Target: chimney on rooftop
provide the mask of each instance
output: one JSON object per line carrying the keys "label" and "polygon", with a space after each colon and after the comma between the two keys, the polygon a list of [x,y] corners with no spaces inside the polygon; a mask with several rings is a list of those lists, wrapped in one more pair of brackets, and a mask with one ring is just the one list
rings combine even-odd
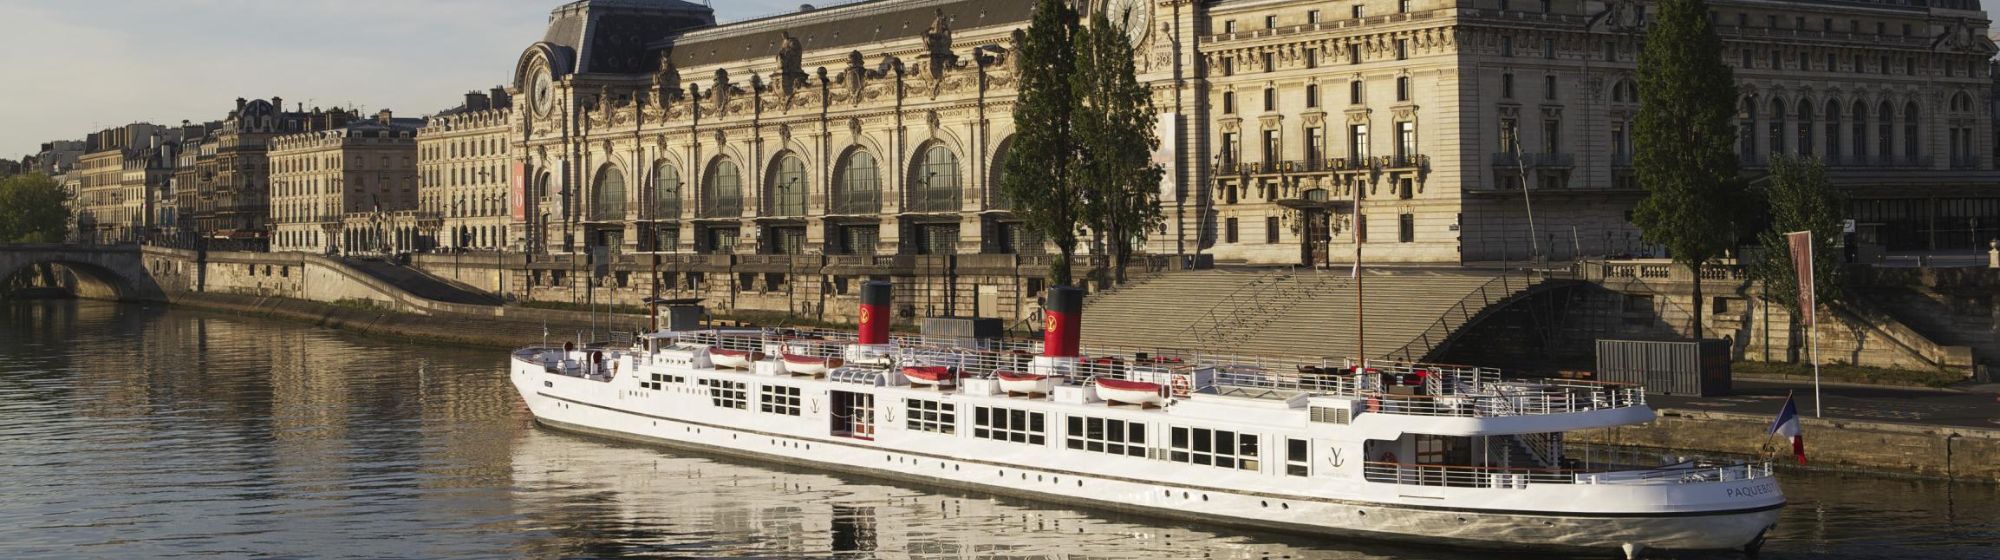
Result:
{"label": "chimney on rooftop", "polygon": [[382,109],[377,115],[377,121],[384,126],[391,124],[393,117],[392,111],[388,109]]}
{"label": "chimney on rooftop", "polygon": [[475,91],[466,93],[464,106],[469,111],[483,111],[491,108],[491,103],[489,98],[483,93]]}

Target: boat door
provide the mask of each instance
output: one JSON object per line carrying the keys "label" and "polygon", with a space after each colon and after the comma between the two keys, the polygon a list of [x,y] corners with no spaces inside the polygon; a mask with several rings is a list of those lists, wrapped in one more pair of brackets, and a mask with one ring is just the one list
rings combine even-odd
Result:
{"label": "boat door", "polygon": [[847,437],[872,441],[875,434],[875,411],[873,394],[841,391],[832,391],[831,396],[830,434],[837,437]]}

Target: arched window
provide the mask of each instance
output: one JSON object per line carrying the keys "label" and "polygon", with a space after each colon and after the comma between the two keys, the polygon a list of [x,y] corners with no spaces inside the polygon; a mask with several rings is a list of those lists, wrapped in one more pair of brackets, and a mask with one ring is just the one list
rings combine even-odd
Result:
{"label": "arched window", "polygon": [[731,218],[740,217],[742,212],[742,185],[739,169],[732,161],[725,159],[717,159],[711,166],[703,186],[700,217],[709,218]]}
{"label": "arched window", "polygon": [[651,212],[653,220],[673,220],[679,218],[681,207],[681,190],[682,182],[677,168],[668,162],[663,161],[656,164],[653,179]]}
{"label": "arched window", "polygon": [[765,194],[767,216],[803,216],[806,212],[806,202],[809,185],[803,160],[791,152],[781,153],[773,164],[768,176]]}
{"label": "arched window", "polygon": [[1953,112],[1969,112],[1973,109],[1970,97],[1965,92],[1959,92],[1953,96],[1950,107]]}
{"label": "arched window", "polygon": [[1754,162],[1757,158],[1756,142],[1758,109],[1756,97],[1752,96],[1746,96],[1741,104],[1742,108],[1741,122],[1739,126],[1739,157],[1744,162]]}
{"label": "arched window", "polygon": [[915,212],[957,212],[960,208],[960,177],[956,155],[948,148],[940,144],[934,144],[921,151],[914,166],[910,184],[909,210]]}
{"label": "arched window", "polygon": [[1895,153],[1893,146],[1894,136],[1894,112],[1890,103],[1884,101],[1878,105],[1875,119],[1877,124],[1878,134],[1877,138],[1878,148],[1876,153],[1879,162],[1884,163],[1893,158]]}
{"label": "arched window", "polygon": [[864,149],[854,147],[843,157],[836,169],[836,175],[831,195],[832,214],[871,214],[880,212],[881,190],[879,169],[876,159]]}
{"label": "arched window", "polygon": [[1908,165],[1915,165],[1922,152],[1920,128],[1919,109],[1916,103],[1910,102],[1906,105],[1904,117],[1905,157],[1910,161],[1904,162]]}
{"label": "arched window", "polygon": [[1826,130],[1826,160],[1833,162],[1839,162],[1844,156],[1842,137],[1844,130],[1841,124],[1841,108],[1839,102],[1835,100],[1828,100],[1825,108]]}
{"label": "arched window", "polygon": [[1868,154],[1867,127],[1868,108],[1865,102],[1857,100],[1853,105],[1851,114],[1852,120],[1850,127],[1851,131],[1852,149],[1857,163],[1865,160]]}
{"label": "arched window", "polygon": [[1812,104],[1809,100],[1801,99],[1797,105],[1797,114],[1798,120],[1795,146],[1798,154],[1802,157],[1809,157],[1813,156],[1815,125]]}
{"label": "arched window", "polygon": [[1784,101],[1780,98],[1772,98],[1771,109],[1772,118],[1769,124],[1769,136],[1768,154],[1775,156],[1787,152],[1787,136],[1785,131],[1788,112]]}
{"label": "arched window", "polygon": [[624,219],[626,214],[626,188],[623,173],[613,166],[606,166],[599,173],[593,184],[593,193],[589,217],[595,221],[619,221]]}
{"label": "arched window", "polygon": [[1004,185],[1008,155],[1011,149],[1012,137],[1008,137],[999,143],[992,161],[991,177],[989,186],[992,209],[1001,210],[1010,210],[1015,208],[1013,200],[1007,195]]}

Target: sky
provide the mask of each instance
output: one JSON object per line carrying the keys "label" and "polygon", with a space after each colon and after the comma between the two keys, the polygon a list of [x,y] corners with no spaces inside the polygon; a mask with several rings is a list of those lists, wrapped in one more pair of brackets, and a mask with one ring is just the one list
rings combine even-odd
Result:
{"label": "sky", "polygon": [[[458,106],[468,91],[489,89],[508,82],[520,52],[541,37],[550,10],[569,0],[0,0],[0,159],[19,159],[49,140],[78,139],[93,131],[134,122],[177,125],[183,120],[202,122],[224,119],[237,98],[283,98],[287,106],[354,106],[371,113],[385,108],[411,117]],[[719,20],[732,21],[796,10],[801,0],[711,0]]]}
{"label": "sky", "polygon": [[[518,55],[541,36],[548,12],[568,0],[0,0],[0,133],[0,158],[13,159],[35,152],[44,141],[82,138],[90,132],[133,122],[168,124],[221,120],[240,98],[284,97],[287,105],[352,106],[371,112],[387,108],[403,115],[424,115],[458,105],[466,91],[487,89],[508,82]],[[802,1],[824,6],[848,0],[709,0],[723,22],[794,11]],[[1980,0],[1990,13],[2000,0]]]}

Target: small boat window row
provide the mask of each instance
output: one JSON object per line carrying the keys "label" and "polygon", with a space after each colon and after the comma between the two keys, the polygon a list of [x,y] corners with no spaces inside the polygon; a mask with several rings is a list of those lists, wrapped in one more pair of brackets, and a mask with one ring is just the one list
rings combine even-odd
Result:
{"label": "small boat window row", "polygon": [[795,416],[801,416],[801,406],[800,389],[795,387],[776,385],[762,385],[760,389],[760,411],[767,413]]}
{"label": "small boat window row", "polygon": [[1069,449],[1129,456],[1142,458],[1147,456],[1146,437],[1146,424],[1115,419],[1070,415],[1067,419],[1066,443]]}
{"label": "small boat window row", "polygon": [[945,434],[956,434],[956,404],[922,399],[905,399],[906,426],[909,430]]}
{"label": "small boat window row", "polygon": [[1253,471],[1259,470],[1259,436],[1251,434],[1241,434],[1230,431],[1201,428],[1173,427],[1171,431],[1170,461]]}
{"label": "small boat window row", "polygon": [[975,427],[973,433],[974,437],[993,440],[1040,445],[1045,443],[1046,429],[1043,412],[981,406],[975,408]]}
{"label": "small boat window row", "polygon": [[662,390],[665,384],[685,384],[685,377],[679,375],[675,375],[654,373],[649,375],[650,381],[642,381],[640,384],[642,388],[653,390]]}
{"label": "small boat window row", "polygon": [[721,408],[731,408],[741,410],[747,410],[747,384],[743,382],[715,379],[701,379],[701,385],[706,386],[710,395],[712,405]]}

